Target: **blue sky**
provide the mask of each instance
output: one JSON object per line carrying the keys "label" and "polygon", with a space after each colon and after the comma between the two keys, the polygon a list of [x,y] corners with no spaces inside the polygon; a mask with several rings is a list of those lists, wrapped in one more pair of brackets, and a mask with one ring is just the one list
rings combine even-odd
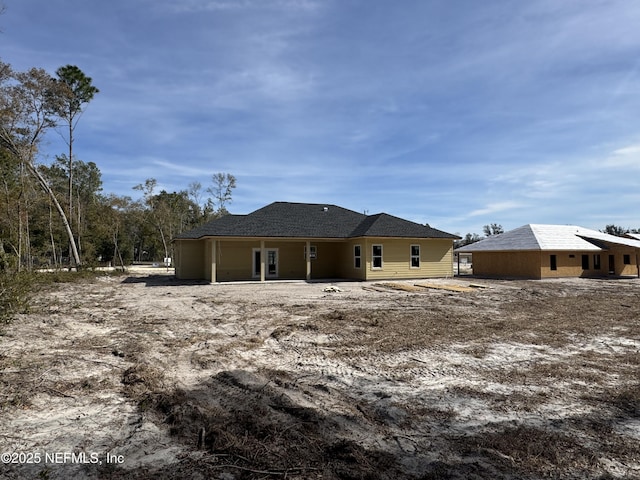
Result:
{"label": "blue sky", "polygon": [[[482,232],[482,225],[500,222],[507,230],[528,223],[576,224],[601,230],[608,223],[640,229],[640,2],[608,0],[198,0],[2,0],[7,9],[0,19],[0,58],[20,71],[39,66],[52,73],[65,64],[78,65],[101,91],[87,109],[76,131],[75,153],[82,160],[95,162],[103,173],[104,191],[137,197],[131,187],[153,176],[165,190],[181,190],[197,179],[206,187],[213,172],[230,172],[238,178],[231,213],[248,213],[275,200],[330,203],[373,214],[382,211],[451,232]],[[59,136],[51,131],[42,149],[44,163],[66,150]]]}

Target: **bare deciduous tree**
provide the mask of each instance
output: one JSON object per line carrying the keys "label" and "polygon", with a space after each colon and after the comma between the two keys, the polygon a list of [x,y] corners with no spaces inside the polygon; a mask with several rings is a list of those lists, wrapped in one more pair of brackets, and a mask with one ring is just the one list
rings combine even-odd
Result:
{"label": "bare deciduous tree", "polygon": [[35,163],[40,141],[46,130],[56,125],[57,113],[60,109],[61,96],[54,79],[42,69],[33,68],[26,72],[13,72],[8,64],[0,64],[0,143],[9,153],[17,158],[22,166],[35,178],[43,190],[49,197],[59,214],[69,238],[71,253],[77,267],[81,264],[74,238],[66,215],[54,193],[45,179],[38,170]]}
{"label": "bare deciduous tree", "polygon": [[232,190],[236,188],[236,179],[234,175],[227,173],[217,173],[212,176],[213,186],[208,188],[207,192],[213,196],[215,200],[215,214],[218,216],[222,216],[229,213],[226,207],[226,205],[232,201]]}

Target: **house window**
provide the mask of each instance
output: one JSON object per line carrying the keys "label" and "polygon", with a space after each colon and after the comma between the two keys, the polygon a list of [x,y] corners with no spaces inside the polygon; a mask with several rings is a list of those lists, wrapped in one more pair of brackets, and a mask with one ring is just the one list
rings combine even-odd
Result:
{"label": "house window", "polygon": [[557,270],[557,256],[555,255],[550,255],[550,270],[554,271]]}
{"label": "house window", "polygon": [[277,276],[277,251],[275,250],[267,250],[267,275],[272,276]]}
{"label": "house window", "polygon": [[[265,276],[268,277],[274,278],[278,276],[278,249],[270,249],[265,249],[266,254],[265,271]],[[253,278],[261,278],[262,253],[262,249],[258,248],[253,248],[253,269]]]}
{"label": "house window", "polygon": [[[309,258],[314,261],[317,257],[317,246],[315,245],[310,245],[310,254]],[[307,252],[306,248],[307,248],[305,245],[304,250],[304,257],[306,261],[307,256]]]}
{"label": "house window", "polygon": [[359,269],[361,268],[361,246],[359,245],[354,245],[354,268]]}
{"label": "house window", "polygon": [[623,263],[626,265],[630,265],[631,263],[630,256],[629,254],[625,254],[624,256],[623,254]]}
{"label": "house window", "polygon": [[411,268],[420,268],[420,245],[411,245],[410,248],[410,264]]}
{"label": "house window", "polygon": [[585,270],[589,270],[589,255],[582,255],[582,269]]}
{"label": "house window", "polygon": [[373,245],[372,248],[372,268],[375,269],[382,269],[383,263],[382,257],[383,253],[382,245]]}
{"label": "house window", "polygon": [[594,254],[593,258],[594,268],[596,270],[600,270],[601,268],[601,261],[600,254]]}

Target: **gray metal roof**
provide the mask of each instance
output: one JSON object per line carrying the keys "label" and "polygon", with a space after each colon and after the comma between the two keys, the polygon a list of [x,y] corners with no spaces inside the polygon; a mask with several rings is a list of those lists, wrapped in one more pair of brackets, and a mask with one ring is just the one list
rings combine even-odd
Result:
{"label": "gray metal roof", "polygon": [[640,241],[615,236],[573,225],[556,225],[528,224],[502,234],[489,237],[481,241],[458,248],[456,252],[467,252],[530,251],[534,250],[545,251],[560,251],[564,250],[577,251],[599,251],[606,250],[606,244],[616,244],[640,248]]}
{"label": "gray metal roof", "polygon": [[275,202],[247,215],[227,215],[177,236],[176,239],[196,239],[209,236],[222,237],[338,238],[371,237],[441,238],[455,239],[459,237],[433,228],[386,214],[366,215],[334,205],[281,202]]}

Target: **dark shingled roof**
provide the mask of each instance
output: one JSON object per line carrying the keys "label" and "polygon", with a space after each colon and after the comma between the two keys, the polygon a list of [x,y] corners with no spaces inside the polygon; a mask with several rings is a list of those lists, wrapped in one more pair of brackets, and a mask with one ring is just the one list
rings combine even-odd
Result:
{"label": "dark shingled roof", "polygon": [[455,239],[460,237],[435,229],[383,213],[369,216],[334,205],[279,202],[275,202],[247,215],[227,215],[178,236],[175,239],[197,239],[208,236],[225,237],[262,237],[317,238],[386,237],[429,238],[438,238]]}

